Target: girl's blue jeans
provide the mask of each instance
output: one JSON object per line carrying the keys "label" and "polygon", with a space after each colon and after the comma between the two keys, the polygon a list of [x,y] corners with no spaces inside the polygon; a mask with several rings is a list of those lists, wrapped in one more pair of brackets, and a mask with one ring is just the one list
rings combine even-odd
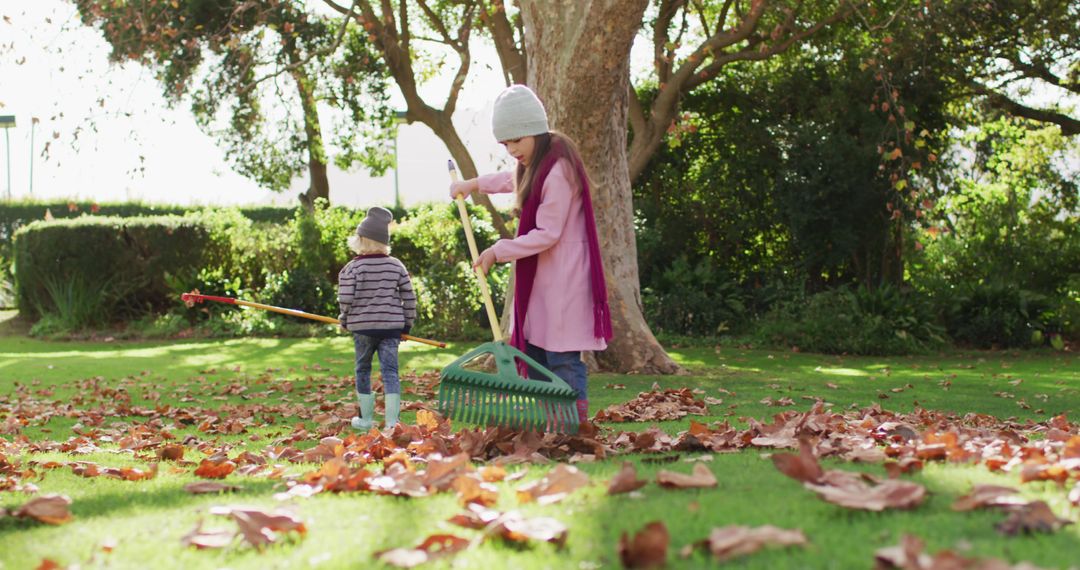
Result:
{"label": "girl's blue jeans", "polygon": [[[558,352],[546,350],[526,342],[526,355],[535,360],[568,384],[577,392],[577,400],[587,400],[587,368],[582,360],[580,351]],[[535,377],[532,373],[530,368],[530,377]]]}
{"label": "girl's blue jeans", "polygon": [[361,394],[371,394],[371,377],[373,356],[377,351],[379,360],[384,387],[384,394],[400,394],[400,383],[398,369],[398,349],[400,342],[400,338],[394,337],[383,338],[354,333],[355,359],[355,383],[357,392]]}

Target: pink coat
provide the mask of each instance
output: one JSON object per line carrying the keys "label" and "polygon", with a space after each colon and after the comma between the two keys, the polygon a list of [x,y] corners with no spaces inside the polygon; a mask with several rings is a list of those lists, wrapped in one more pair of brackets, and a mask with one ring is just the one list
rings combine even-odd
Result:
{"label": "pink coat", "polygon": [[[594,336],[594,306],[590,279],[588,246],[581,188],[573,175],[571,166],[563,159],[552,168],[541,190],[541,202],[537,211],[536,228],[522,236],[497,241],[493,248],[498,262],[508,262],[538,253],[537,270],[524,325],[525,338],[530,343],[546,350],[559,352],[605,350],[607,342]],[[515,190],[512,173],[501,172],[478,177],[480,191],[486,193],[505,193]]]}

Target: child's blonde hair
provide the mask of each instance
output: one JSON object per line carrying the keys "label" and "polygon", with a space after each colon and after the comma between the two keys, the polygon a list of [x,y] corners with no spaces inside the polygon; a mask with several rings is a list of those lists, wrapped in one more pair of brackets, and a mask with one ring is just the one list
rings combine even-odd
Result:
{"label": "child's blonde hair", "polygon": [[365,237],[359,236],[354,234],[348,238],[347,242],[350,249],[359,255],[376,254],[388,255],[390,252],[390,246]]}

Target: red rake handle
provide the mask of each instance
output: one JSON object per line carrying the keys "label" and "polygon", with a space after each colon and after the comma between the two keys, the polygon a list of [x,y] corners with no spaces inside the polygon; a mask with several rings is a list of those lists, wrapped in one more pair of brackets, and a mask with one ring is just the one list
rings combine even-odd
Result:
{"label": "red rake handle", "polygon": [[[183,293],[180,298],[187,303],[197,303],[205,301],[212,301],[261,309],[297,317],[309,319],[331,324],[341,324],[338,319],[306,312],[226,297],[207,295],[196,293]],[[402,340],[408,340],[442,348],[446,348],[446,343],[418,337],[406,334],[401,334]]]}

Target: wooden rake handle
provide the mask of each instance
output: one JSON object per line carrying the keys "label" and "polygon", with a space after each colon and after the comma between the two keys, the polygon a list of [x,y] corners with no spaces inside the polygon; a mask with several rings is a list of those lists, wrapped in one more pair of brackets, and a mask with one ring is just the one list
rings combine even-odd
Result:
{"label": "wooden rake handle", "polygon": [[[226,297],[206,295],[195,293],[183,293],[180,298],[187,303],[196,303],[204,301],[212,301],[255,308],[326,323],[340,325],[340,319],[285,308]],[[438,341],[402,334],[401,339],[443,348],[446,348],[446,343]]]}
{"label": "wooden rake handle", "polygon": [[[495,343],[503,341],[503,337],[498,318],[490,293],[487,280],[483,269],[479,267],[473,267],[478,281]],[[463,196],[459,194],[456,198],[457,207],[464,227],[467,241],[473,263],[478,263],[479,255],[473,232],[472,227]],[[452,160],[448,160],[448,170],[452,181],[458,181],[458,175]]]}

